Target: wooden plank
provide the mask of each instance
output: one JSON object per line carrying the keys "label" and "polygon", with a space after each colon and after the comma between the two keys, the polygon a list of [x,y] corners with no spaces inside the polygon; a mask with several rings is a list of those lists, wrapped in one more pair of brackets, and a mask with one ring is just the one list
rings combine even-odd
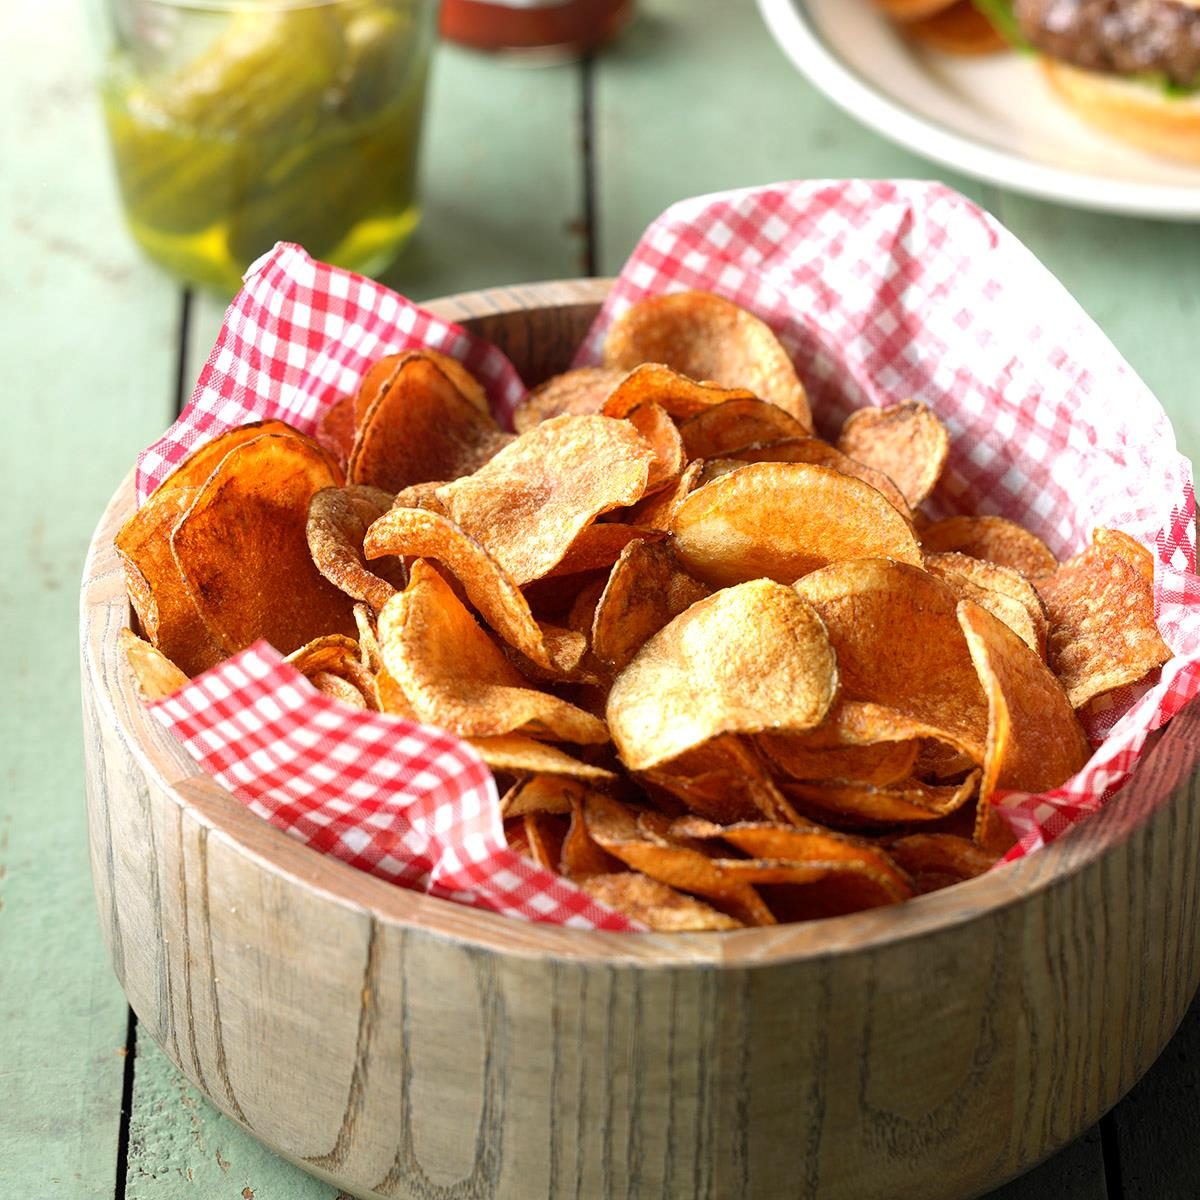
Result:
{"label": "wooden plank", "polygon": [[94,524],[137,451],[163,425],[172,388],[178,306],[174,286],[142,261],[121,227],[79,16],[73,0],[18,0],[0,7],[0,145],[21,151],[5,157],[0,219],[6,253],[0,280],[0,354],[4,363],[4,581],[0,586],[0,675],[6,680],[0,732],[6,762],[0,805],[0,1166],[6,1194],[111,1198],[114,1187],[127,1009],[97,929],[89,876],[83,807],[76,627],[79,570]]}
{"label": "wooden plank", "polygon": [[1164,1200],[1195,1196],[1200,1178],[1200,1144],[1195,1133],[1200,1124],[1200,998],[1196,998],[1179,1031],[1155,1065],[1111,1115],[1111,1126],[1116,1136],[1116,1154],[1123,1200]]}
{"label": "wooden plank", "polygon": [[[436,53],[423,136],[421,172],[422,222],[396,264],[382,278],[387,285],[417,300],[509,283],[573,277],[584,273],[586,246],[583,207],[579,68],[568,65],[523,69],[499,60],[442,44]],[[189,344],[190,379],[195,377],[216,337],[228,298],[202,293],[197,296]]]}

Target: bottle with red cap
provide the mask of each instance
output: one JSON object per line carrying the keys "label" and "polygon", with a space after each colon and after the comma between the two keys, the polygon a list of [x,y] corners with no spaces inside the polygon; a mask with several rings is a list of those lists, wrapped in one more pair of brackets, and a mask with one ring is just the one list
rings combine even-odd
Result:
{"label": "bottle with red cap", "polygon": [[576,57],[588,53],[614,36],[632,15],[634,0],[463,0],[442,0],[441,33],[444,38],[476,49],[534,57]]}

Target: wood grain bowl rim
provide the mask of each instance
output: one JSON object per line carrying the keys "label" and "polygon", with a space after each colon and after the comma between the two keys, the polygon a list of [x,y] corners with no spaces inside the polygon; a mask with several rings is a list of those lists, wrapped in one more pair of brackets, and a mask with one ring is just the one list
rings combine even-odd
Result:
{"label": "wood grain bowl rim", "polygon": [[[133,474],[129,473],[108,504],[89,545],[81,591],[83,687],[90,688],[101,719],[115,729],[141,771],[156,780],[183,810],[259,868],[338,905],[454,943],[502,954],[652,968],[708,966],[747,968],[839,956],[924,937],[1003,910],[1067,881],[1128,837],[1177,794],[1184,781],[1182,761],[1162,773],[1156,795],[1135,806],[1130,803],[1141,768],[1096,814],[1040,851],[961,884],[893,906],[820,921],[719,933],[637,934],[585,931],[520,921],[395,886],[313,851],[244,808],[228,791],[202,773],[185,749],[142,708],[130,670],[117,654],[116,638],[131,617],[112,537],[133,505]],[[428,303],[425,307],[460,322],[529,308],[598,304],[611,286],[610,280],[564,280],[464,293]],[[1200,725],[1199,698],[1165,728]],[[1167,748],[1150,743],[1141,765]],[[103,608],[103,620],[92,621],[90,609]],[[119,689],[122,704],[115,703],[111,688]]]}

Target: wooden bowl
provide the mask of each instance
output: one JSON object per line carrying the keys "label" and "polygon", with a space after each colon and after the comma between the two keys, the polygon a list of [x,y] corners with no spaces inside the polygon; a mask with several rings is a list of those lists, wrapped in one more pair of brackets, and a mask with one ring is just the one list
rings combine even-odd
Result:
{"label": "wooden bowl", "polygon": [[[1194,993],[1200,970],[1200,875],[1195,868],[1200,796],[1189,762],[1200,728],[1198,704],[1177,717],[1117,800],[1047,850],[974,881],[898,906],[829,921],[716,935],[615,935],[530,925],[404,891],[313,853],[244,810],[144,713],[117,649],[117,633],[131,619],[111,538],[134,503],[128,479],[102,518],[88,557],[82,592],[82,672],[92,866],[99,916],[115,970],[143,1027],[215,1106],[289,1160],[361,1197],[685,1197],[958,1198],[978,1195],[1032,1166],[1086,1129],[1136,1082],[1170,1038]],[[503,346],[530,382],[563,368],[606,291],[602,281],[509,288],[453,298],[432,306]]]}

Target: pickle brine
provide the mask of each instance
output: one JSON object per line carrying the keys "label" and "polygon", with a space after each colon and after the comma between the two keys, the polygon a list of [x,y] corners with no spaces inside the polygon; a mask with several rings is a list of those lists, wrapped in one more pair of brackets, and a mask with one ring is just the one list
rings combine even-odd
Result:
{"label": "pickle brine", "polygon": [[104,105],[126,217],[134,236],[150,256],[187,281],[229,291],[236,290],[245,267],[277,241],[296,241],[315,256],[368,274],[382,269],[394,257],[418,221],[415,174],[431,32],[417,14],[430,6],[397,0],[343,0],[328,7],[236,12],[202,51],[169,70],[139,69],[131,55],[114,58],[104,89]]}

